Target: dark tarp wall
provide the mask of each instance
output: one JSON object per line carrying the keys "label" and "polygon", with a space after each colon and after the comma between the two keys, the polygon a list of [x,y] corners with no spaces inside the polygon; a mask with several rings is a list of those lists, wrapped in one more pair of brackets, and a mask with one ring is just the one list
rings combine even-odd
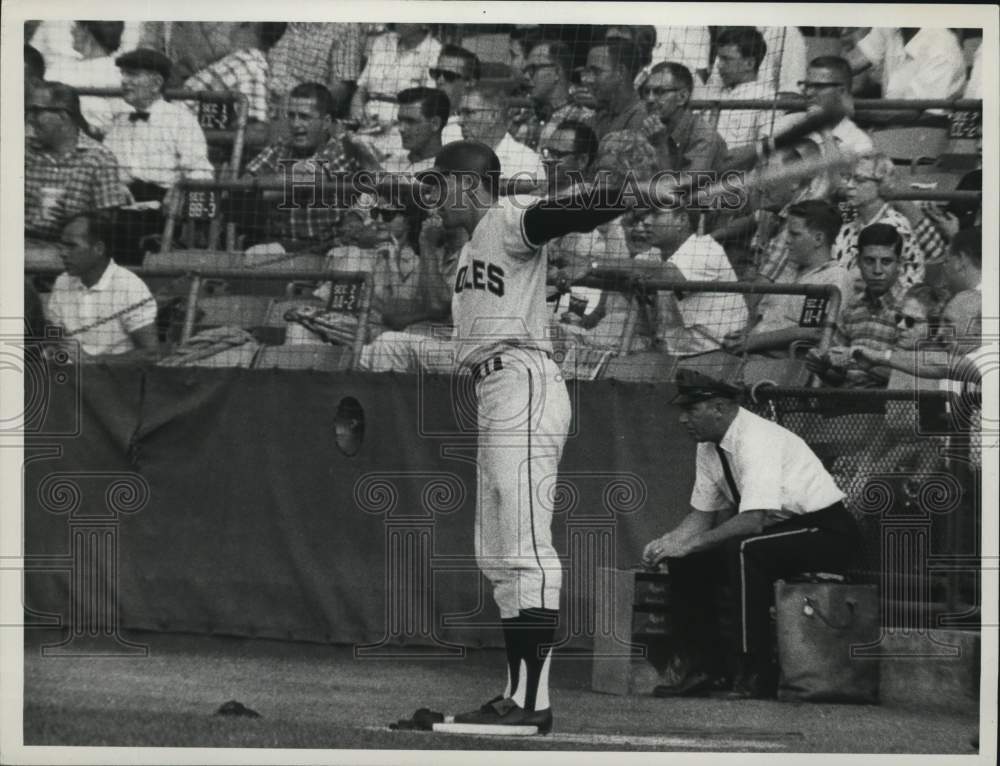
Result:
{"label": "dark tarp wall", "polygon": [[[83,632],[126,628],[225,634],[370,645],[375,654],[417,644],[500,645],[495,609],[472,559],[475,492],[475,432],[466,415],[472,410],[452,379],[306,372],[83,366],[60,385],[49,379],[44,419],[25,443],[26,555],[66,571],[25,574],[28,613],[55,613],[69,626],[83,619],[69,607],[87,597],[87,567],[117,582],[117,604],[99,625],[75,626]],[[676,411],[666,403],[674,387],[608,382],[573,385],[574,421],[561,466],[553,540],[564,559],[567,640],[584,643],[593,630],[592,593],[597,567],[635,565],[644,544],[686,512],[693,476],[694,445],[676,422]],[[360,449],[350,457],[337,448],[335,423],[340,402],[353,396],[363,408],[364,428]],[[86,548],[101,539],[104,558],[117,558],[117,577]]]}

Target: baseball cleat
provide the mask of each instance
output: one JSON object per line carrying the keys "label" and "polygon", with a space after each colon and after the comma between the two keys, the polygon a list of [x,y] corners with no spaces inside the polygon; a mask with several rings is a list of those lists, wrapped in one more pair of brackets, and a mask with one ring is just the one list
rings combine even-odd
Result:
{"label": "baseball cleat", "polygon": [[[458,714],[450,721],[446,720],[445,724],[451,724],[475,726],[522,727],[535,727],[537,733],[547,733],[551,731],[553,720],[551,709],[540,711],[530,711],[520,707],[510,698],[495,698],[474,711]],[[434,730],[442,730],[437,726]]]}

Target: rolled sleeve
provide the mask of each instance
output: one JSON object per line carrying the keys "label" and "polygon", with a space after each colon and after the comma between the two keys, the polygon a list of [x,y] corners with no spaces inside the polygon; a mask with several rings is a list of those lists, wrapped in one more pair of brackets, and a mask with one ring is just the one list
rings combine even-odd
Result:
{"label": "rolled sleeve", "polygon": [[96,164],[93,171],[93,208],[99,210],[118,207],[127,203],[128,199],[117,162],[111,164]]}
{"label": "rolled sleeve", "polygon": [[128,279],[126,293],[122,300],[127,305],[135,307],[121,316],[121,322],[123,327],[129,334],[155,323],[157,316],[157,304],[149,289],[142,280],[134,275],[130,275],[133,279]]}

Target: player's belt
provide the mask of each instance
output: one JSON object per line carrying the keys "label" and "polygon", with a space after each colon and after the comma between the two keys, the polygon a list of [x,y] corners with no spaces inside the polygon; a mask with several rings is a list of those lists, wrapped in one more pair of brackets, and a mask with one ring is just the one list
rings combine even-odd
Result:
{"label": "player's belt", "polygon": [[374,101],[391,103],[396,104],[398,100],[396,95],[385,94],[381,93],[369,93],[366,98],[370,101]]}
{"label": "player's belt", "polygon": [[484,360],[476,364],[472,367],[472,375],[475,382],[478,382],[493,373],[503,369],[503,363],[501,355],[495,355]]}

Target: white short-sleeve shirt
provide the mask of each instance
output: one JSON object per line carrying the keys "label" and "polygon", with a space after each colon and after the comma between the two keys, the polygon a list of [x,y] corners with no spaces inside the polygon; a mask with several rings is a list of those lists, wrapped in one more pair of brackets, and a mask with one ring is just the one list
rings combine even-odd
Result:
{"label": "white short-sleeve shirt", "polygon": [[922,28],[905,44],[899,28],[881,28],[875,27],[856,45],[873,66],[881,65],[883,69],[882,90],[884,99],[948,99],[961,95],[966,80],[964,56],[955,36],[948,28]]}
{"label": "white short-sleeve shirt", "polygon": [[89,288],[77,277],[64,273],[55,280],[47,311],[50,322],[63,327],[68,336],[80,342],[83,352],[90,355],[126,353],[136,348],[129,334],[156,322],[157,304],[146,284],[129,270],[110,261],[99,281]]}
{"label": "white short-sleeve shirt", "polygon": [[[789,516],[821,510],[843,500],[845,496],[810,447],[796,434],[741,407],[719,445],[724,452],[741,497],[738,511],[769,510],[783,512]],[[697,446],[695,483],[691,497],[691,506],[697,511],[712,512],[733,508],[736,504],[728,485],[715,444],[703,441]]]}
{"label": "white short-sleeve shirt", "polygon": [[[688,355],[720,349],[722,340],[726,334],[746,328],[749,316],[746,303],[741,294],[727,293],[690,292],[678,301],[671,292],[661,291],[658,297],[661,308],[658,335],[666,344],[669,354]],[[687,281],[737,282],[737,276],[723,247],[710,236],[693,234],[671,255],[667,262],[676,266]]]}

